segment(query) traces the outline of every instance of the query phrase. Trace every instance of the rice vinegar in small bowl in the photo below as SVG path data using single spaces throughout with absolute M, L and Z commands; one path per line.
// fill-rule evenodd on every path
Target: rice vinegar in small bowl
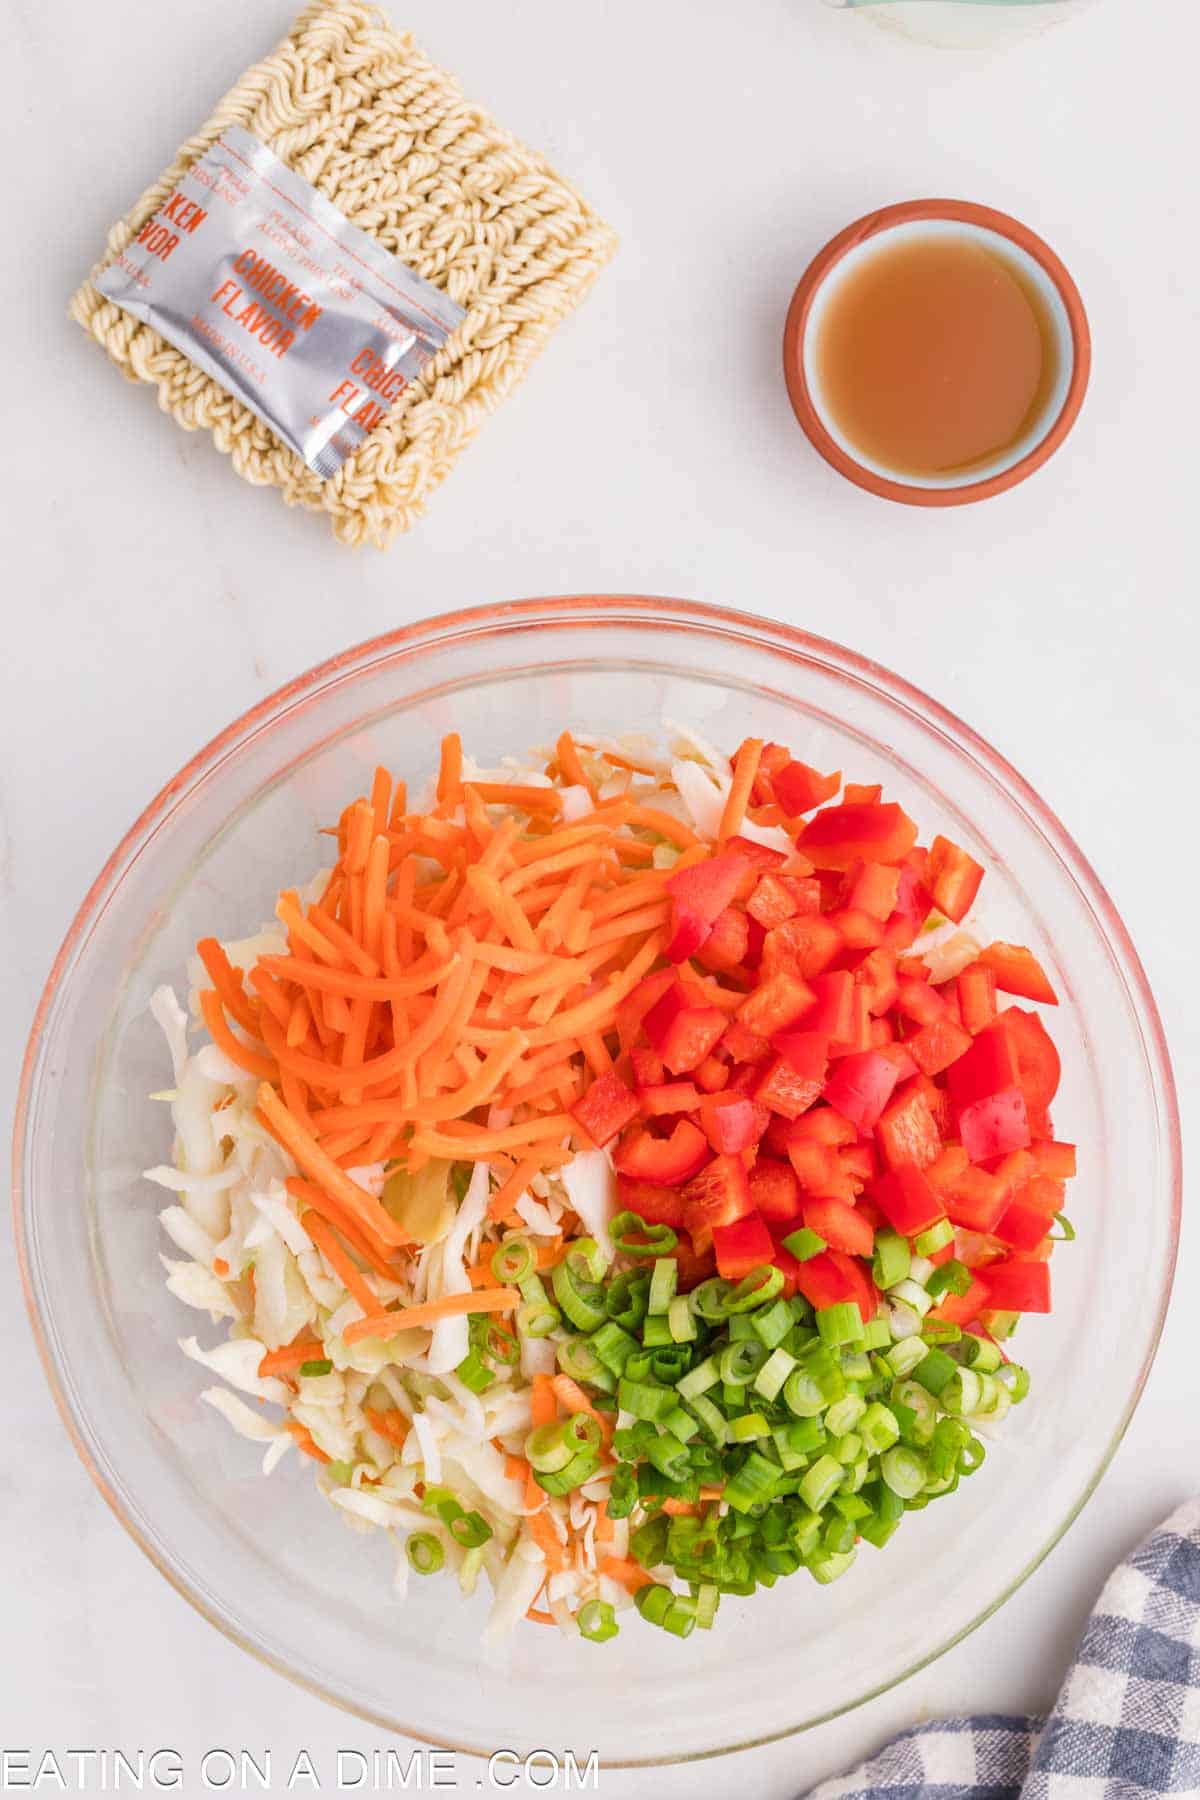
M 1070 275 L 1048 247 L 1014 219 L 968 202 L 926 201 L 887 208 L 847 228 L 818 255 L 795 291 L 785 331 L 785 371 L 791 399 L 804 430 L 825 459 L 855 483 L 884 497 L 927 506 L 963 504 L 1010 488 L 1044 463 L 1066 436 L 1082 404 L 1090 363 L 1090 345 L 1083 305 Z

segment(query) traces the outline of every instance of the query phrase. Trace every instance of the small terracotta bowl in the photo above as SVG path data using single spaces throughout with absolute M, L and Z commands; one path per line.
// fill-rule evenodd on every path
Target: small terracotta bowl
M 784 333 L 784 370 L 791 403 L 808 438 L 828 463 L 858 486 L 888 499 L 919 506 L 955 506 L 991 497 L 1016 485 L 1044 464 L 1064 440 L 1078 416 L 1088 382 L 1091 358 L 1090 333 L 1081 297 L 1068 271 L 1051 249 L 1027 227 L 1000 211 L 967 202 L 935 199 L 895 204 L 857 220 L 832 239 L 810 264 L 791 300 Z M 879 248 L 885 235 L 927 235 L 932 231 L 968 235 L 1000 251 L 1017 264 L 1042 295 L 1058 342 L 1058 377 L 1044 407 L 1022 438 L 991 461 L 961 473 L 917 478 L 874 463 L 844 437 L 824 408 L 813 353 L 821 314 L 842 281 L 861 260 Z

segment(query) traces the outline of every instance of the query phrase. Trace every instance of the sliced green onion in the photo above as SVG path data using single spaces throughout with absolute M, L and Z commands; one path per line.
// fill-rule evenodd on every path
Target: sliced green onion
M 657 1514 L 631 1533 L 629 1543 L 630 1551 L 634 1559 L 648 1570 L 661 1564 L 666 1551 L 670 1521 L 665 1515 Z
M 853 1302 L 844 1302 L 816 1310 L 816 1323 L 822 1342 L 831 1346 L 862 1344 L 863 1336 L 863 1321 L 857 1304 Z
M 815 1376 L 802 1366 L 792 1373 L 784 1384 L 783 1393 L 784 1403 L 793 1414 L 802 1419 L 814 1418 L 825 1410 L 827 1400 L 821 1385 Z
M 760 1412 L 749 1412 L 726 1422 L 730 1442 L 739 1444 L 770 1436 L 770 1425 Z
M 911 1373 L 928 1353 L 928 1348 L 919 1335 L 904 1338 L 888 1350 L 885 1359 L 895 1378 L 901 1380 Z
M 875 1284 L 882 1289 L 889 1289 L 896 1283 L 908 1277 L 911 1265 L 911 1252 L 908 1240 L 899 1233 L 889 1230 L 881 1230 L 875 1235 L 872 1268 L 872 1274 Z
M 818 1233 L 807 1227 L 802 1227 L 782 1239 L 783 1246 L 798 1261 L 803 1262 L 808 1261 L 827 1248 L 827 1243 Z
M 659 1421 L 659 1429 L 672 1433 L 684 1443 L 688 1443 L 697 1433 L 697 1424 L 691 1413 L 681 1405 L 677 1405 Z
M 648 1311 L 649 1315 L 666 1314 L 675 1295 L 679 1265 L 673 1257 L 664 1256 L 656 1259 L 653 1266 L 648 1299 Z
M 611 1603 L 595 1598 L 582 1602 L 575 1616 L 579 1633 L 586 1641 L 602 1643 L 618 1635 L 619 1627 L 616 1622 L 614 1609 Z
M 931 1309 L 933 1302 L 926 1288 L 914 1279 L 909 1278 L 900 1281 L 889 1288 L 888 1294 L 890 1301 L 900 1303 L 908 1307 L 922 1318 Z
M 712 1357 L 707 1357 L 684 1375 L 677 1384 L 677 1391 L 683 1399 L 690 1401 L 699 1395 L 703 1394 L 721 1380 L 718 1365 Z
M 830 1405 L 824 1421 L 825 1428 L 831 1436 L 840 1437 L 856 1429 L 867 1409 L 867 1402 L 857 1395 L 849 1394 Z
M 556 1359 L 561 1370 L 576 1380 L 600 1387 L 608 1391 L 615 1391 L 615 1385 L 612 1374 L 600 1360 L 591 1341 L 580 1337 L 572 1337 L 559 1344 L 556 1350 Z
M 913 1239 L 913 1246 L 918 1255 L 929 1258 L 954 1240 L 954 1227 L 948 1218 L 943 1218 Z
M 690 1464 L 686 1447 L 673 1433 L 665 1430 L 656 1435 L 647 1450 L 647 1460 L 669 1480 L 684 1481 L 690 1472 Z
M 471 1392 L 478 1394 L 482 1393 L 493 1384 L 496 1378 L 494 1373 L 486 1367 L 477 1349 L 472 1348 L 467 1355 L 456 1367 L 455 1374 Z
M 568 1259 L 564 1259 L 553 1267 L 551 1280 L 555 1298 L 564 1315 L 579 1332 L 589 1332 L 594 1330 L 606 1323 L 606 1312 L 603 1289 L 599 1284 L 585 1279 L 573 1270 Z
M 719 1323 L 726 1317 L 728 1296 L 734 1291 L 733 1284 L 720 1277 L 710 1277 L 698 1285 L 689 1296 L 689 1303 L 695 1315 L 709 1323 Z
M 416 1573 L 426 1575 L 435 1573 L 443 1567 L 445 1556 L 443 1543 L 435 1534 L 426 1532 L 416 1532 L 409 1537 L 406 1544 L 407 1561 Z
M 504 1240 L 493 1253 L 491 1268 L 498 1281 L 505 1285 L 518 1285 L 535 1271 L 536 1258 L 534 1248 L 526 1237 L 516 1236 Z
M 642 1339 L 644 1347 L 651 1349 L 661 1349 L 674 1344 L 669 1319 L 661 1314 L 646 1317 L 642 1327 Z
M 559 1496 L 569 1493 L 591 1479 L 599 1470 L 599 1457 L 594 1451 L 582 1451 L 571 1458 L 565 1468 L 552 1472 L 535 1472 L 535 1480 L 549 1494 Z
M 728 1386 L 740 1387 L 748 1384 L 769 1358 L 766 1348 L 758 1339 L 744 1339 L 730 1344 L 721 1352 L 718 1365 L 722 1382 Z
M 301 1377 L 318 1377 L 326 1375 L 332 1372 L 333 1364 L 330 1359 L 314 1359 L 300 1364 L 299 1373 Z
M 956 1414 L 972 1414 L 977 1411 L 984 1396 L 984 1379 L 992 1379 L 990 1375 L 984 1375 L 973 1369 L 958 1367 L 942 1391 L 940 1397 L 943 1408 L 948 1412 Z
M 717 1448 L 723 1446 L 727 1440 L 727 1424 L 724 1416 L 711 1400 L 701 1393 L 687 1399 L 687 1406 Z
M 590 1237 L 583 1237 L 571 1242 L 564 1259 L 575 1274 L 585 1281 L 596 1283 L 600 1282 L 608 1270 L 609 1260 L 595 1239 Z
M 607 1507 L 608 1516 L 613 1519 L 622 1519 L 628 1517 L 637 1501 L 638 1493 L 636 1477 L 631 1467 L 626 1464 L 621 1464 L 614 1470 L 611 1481 Z
M 605 1289 L 605 1305 L 609 1318 L 630 1331 L 636 1330 L 646 1315 L 646 1302 L 648 1294 L 648 1278 L 642 1273 L 622 1272 L 609 1281 Z
M 854 1548 L 841 1555 L 832 1555 L 808 1562 L 806 1566 L 812 1577 L 822 1585 L 828 1585 L 846 1573 L 855 1560 L 856 1550 Z
M 629 1360 L 640 1349 L 637 1340 L 613 1319 L 609 1319 L 606 1323 L 590 1334 L 588 1341 L 597 1357 L 615 1375 L 620 1376 Z
M 622 1410 L 631 1413 L 635 1418 L 650 1421 L 659 1421 L 676 1406 L 676 1395 L 674 1390 L 657 1384 L 630 1380 L 622 1377 L 618 1386 L 618 1403 Z
M 843 1465 L 832 1456 L 825 1453 L 812 1465 L 801 1479 L 798 1488 L 799 1496 L 813 1512 L 819 1513 L 832 1497 L 842 1482 L 845 1472 Z
M 967 1367 L 976 1369 L 982 1372 L 994 1372 L 1000 1370 L 1003 1360 L 1002 1355 L 997 1345 L 990 1340 L 968 1332 L 963 1341 L 962 1360 Z
M 750 1508 L 773 1498 L 780 1471 L 757 1450 L 752 1450 L 746 1460 L 726 1484 L 723 1499 L 738 1512 L 746 1513 Z
M 697 1335 L 695 1319 L 686 1296 L 675 1296 L 671 1300 L 667 1309 L 668 1326 L 672 1340 L 677 1343 L 686 1343 L 695 1339 Z
M 930 1393 L 936 1397 L 941 1395 L 948 1385 L 960 1372 L 959 1365 L 942 1350 L 931 1347 L 913 1370 L 914 1379 Z
M 697 1588 L 695 1596 L 696 1606 L 696 1624 L 698 1628 L 707 1629 L 712 1627 L 718 1610 L 720 1594 L 718 1586 L 711 1583 L 702 1583 Z
M 575 1446 L 567 1439 L 564 1423 L 560 1421 L 553 1421 L 534 1428 L 525 1439 L 524 1454 L 535 1473 L 552 1473 L 564 1469 L 575 1454 Z
M 667 1257 L 677 1247 L 678 1235 L 668 1224 L 650 1225 L 632 1210 L 622 1210 L 611 1220 L 610 1235 L 617 1250 L 626 1255 L 638 1257 Z
M 777 1346 L 772 1352 L 754 1377 L 752 1386 L 766 1401 L 773 1401 L 777 1398 L 787 1379 L 796 1367 L 796 1359 L 781 1346 Z
M 960 1342 L 962 1337 L 962 1328 L 952 1322 L 927 1317 L 923 1323 L 921 1337 L 928 1344 L 935 1345 Z
M 754 1333 L 767 1348 L 773 1350 L 781 1343 L 793 1327 L 794 1317 L 790 1302 L 779 1296 L 775 1301 L 750 1315 L 750 1324 Z
M 561 1323 L 561 1316 L 557 1309 L 547 1301 L 535 1301 L 524 1303 L 517 1311 L 516 1320 L 518 1331 L 524 1336 L 536 1339 L 547 1336 Z
M 903 1499 L 909 1499 L 919 1493 L 926 1479 L 927 1467 L 924 1459 L 916 1451 L 905 1445 L 897 1445 L 883 1454 L 880 1459 L 880 1472 L 883 1480 L 892 1491 Z
M 974 1279 L 969 1269 L 955 1258 L 950 1258 L 943 1264 L 934 1269 L 926 1284 L 926 1292 L 936 1298 L 947 1292 L 962 1296 L 968 1292 Z
M 478 1511 L 469 1511 L 449 1522 L 448 1528 L 456 1543 L 466 1550 L 472 1550 L 486 1543 L 493 1535 L 491 1526 L 486 1522 Z
M 774 1300 L 780 1293 L 784 1284 L 784 1273 L 773 1264 L 761 1264 L 752 1269 L 736 1286 L 726 1301 L 727 1312 L 731 1314 L 744 1313 Z
M 1029 1371 L 1022 1365 L 1010 1362 L 997 1370 L 995 1378 L 1008 1392 L 1012 1403 L 1018 1403 L 1026 1397 L 1031 1386 Z
M 598 1449 L 602 1438 L 602 1430 L 599 1419 L 588 1413 L 580 1412 L 574 1414 L 563 1423 L 563 1431 L 564 1437 L 573 1454 Z
M 892 1344 L 892 1335 L 887 1318 L 882 1315 L 864 1323 L 863 1331 L 863 1349 L 868 1352 L 885 1349 Z
M 867 1406 L 858 1423 L 858 1429 L 868 1450 L 875 1455 L 881 1454 L 895 1444 L 899 1436 L 899 1427 L 894 1414 L 881 1402 L 876 1401 Z
M 1065 1214 L 1057 1211 L 1054 1215 L 1054 1220 L 1062 1229 L 1058 1232 L 1052 1232 L 1048 1234 L 1052 1241 L 1074 1241 L 1077 1235 L 1075 1229 Z

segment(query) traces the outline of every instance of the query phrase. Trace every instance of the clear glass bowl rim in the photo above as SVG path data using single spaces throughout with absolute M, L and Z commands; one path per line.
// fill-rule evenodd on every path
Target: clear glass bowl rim
M 144 1537 L 96 1466 L 76 1424 L 39 1311 L 31 1277 L 25 1222 L 24 1156 L 30 1108 L 46 1024 L 91 925 L 116 897 L 123 880 L 171 808 L 240 744 L 325 687 L 402 650 L 407 662 L 461 639 L 500 634 L 514 628 L 641 624 L 719 639 L 733 635 L 769 651 L 820 664 L 824 671 L 873 690 L 937 731 L 962 756 L 976 763 L 1014 799 L 1053 850 L 1092 909 L 1125 977 L 1161 1107 L 1171 1231 L 1170 1259 L 1144 1358 L 1117 1429 L 1076 1502 L 1011 1584 L 978 1614 L 892 1679 L 821 1716 L 689 1757 L 636 1757 L 606 1762 L 609 1768 L 661 1766 L 743 1751 L 803 1732 L 866 1703 L 935 1661 L 997 1611 L 1041 1564 L 1073 1524 L 1112 1460 L 1143 1392 L 1158 1347 L 1174 1280 L 1182 1211 L 1182 1155 L 1178 1099 L 1165 1033 L 1147 976 L 1123 921 L 1097 874 L 1056 815 L 1012 765 L 956 715 L 916 686 L 847 647 L 784 623 L 726 607 L 663 596 L 579 594 L 522 599 L 440 613 L 354 645 L 293 678 L 241 715 L 197 752 L 156 794 L 119 842 L 85 895 L 56 956 L 37 1006 L 22 1067 L 15 1112 L 12 1165 L 14 1230 L 19 1276 L 37 1348 L 57 1408 L 80 1460 L 122 1527 L 175 1590 L 230 1641 L 314 1696 L 386 1729 L 474 1757 L 478 1748 L 431 1739 L 419 1728 L 360 1710 L 267 1652 L 233 1622 L 217 1614 Z

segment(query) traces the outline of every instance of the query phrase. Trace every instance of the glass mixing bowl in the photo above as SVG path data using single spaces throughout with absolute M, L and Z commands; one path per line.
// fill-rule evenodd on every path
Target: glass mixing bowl
M 230 1638 L 313 1691 L 383 1726 L 467 1752 L 545 1747 L 614 1765 L 667 1762 L 746 1746 L 802 1729 L 864 1700 L 937 1656 L 1007 1599 L 1074 1519 L 1113 1454 L 1149 1370 L 1168 1296 L 1179 1221 L 1178 1127 L 1169 1062 L 1154 1002 L 1126 931 L 1086 860 L 1035 793 L 996 753 L 935 702 L 862 657 L 779 624 L 685 602 L 631 597 L 581 597 L 518 603 L 437 618 L 354 649 L 295 681 L 230 727 L 169 782 L 121 843 L 84 901 L 53 969 L 33 1027 L 20 1095 L 16 1144 L 16 1230 L 27 1300 L 51 1384 L 76 1447 L 119 1519 L 171 1583 Z M 312 872 L 317 826 L 330 822 L 381 760 L 415 781 L 432 772 L 437 741 L 454 727 L 483 761 L 554 739 L 561 729 L 655 729 L 663 719 L 685 720 L 728 746 L 750 732 L 790 743 L 806 761 L 885 785 L 930 835 L 945 830 L 987 864 L 986 917 L 996 936 L 1032 944 L 1063 999 L 1054 1026 L 1065 1064 L 1055 1127 L 1081 1147 L 1074 1213 L 1080 1239 L 1055 1259 L 1056 1312 L 1023 1325 L 1019 1342 L 1035 1383 L 977 1475 L 946 1504 L 912 1516 L 883 1554 L 865 1546 L 848 1577 L 824 1589 L 800 1576 L 722 1608 L 717 1628 L 682 1643 L 633 1620 L 604 1648 L 523 1626 L 498 1654 L 480 1652 L 485 1595 L 466 1602 L 442 1580 L 416 1581 L 402 1607 L 390 1597 L 392 1553 L 382 1535 L 356 1537 L 317 1496 L 307 1466 L 292 1458 L 264 1483 L 256 1452 L 196 1397 L 210 1379 L 175 1348 L 180 1335 L 221 1336 L 164 1290 L 157 1192 L 138 1178 L 169 1151 L 166 1111 L 146 1098 L 169 1079 L 166 1050 L 145 1006 L 158 982 L 176 982 L 199 935 L 241 935 L 271 913 L 275 892 Z

